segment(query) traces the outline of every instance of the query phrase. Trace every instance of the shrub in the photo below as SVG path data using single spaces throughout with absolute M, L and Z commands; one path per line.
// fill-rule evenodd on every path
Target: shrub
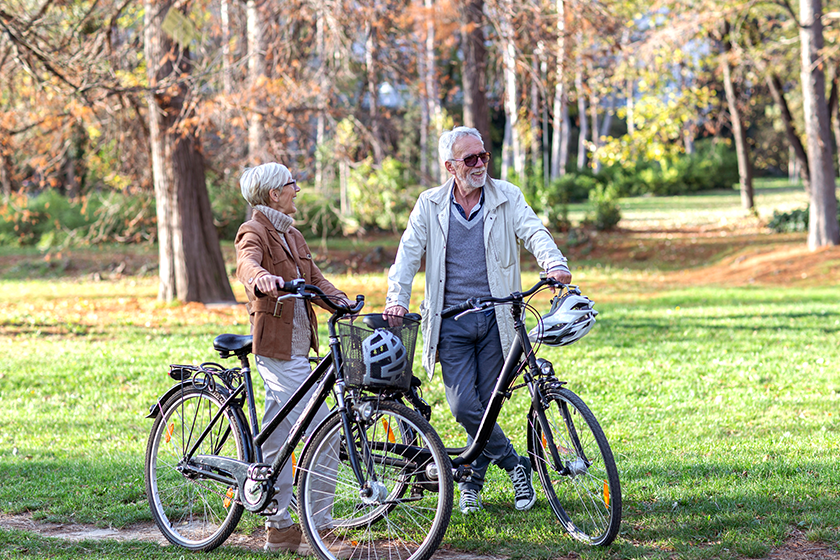
M 773 215 L 768 224 L 768 228 L 777 233 L 804 232 L 808 231 L 809 221 L 809 205 L 804 208 L 794 210 L 787 212 L 782 212 L 774 211 Z M 840 207 L 838 207 L 837 219 L 840 223 Z
M 155 199 L 144 194 L 130 195 L 115 192 L 90 194 L 77 200 L 69 200 L 57 191 L 51 190 L 32 197 L 22 194 L 11 197 L 0 207 L 0 243 L 17 246 L 34 245 L 44 248 L 74 244 L 93 244 L 111 241 L 132 242 L 155 239 Z
M 605 167 L 598 176 L 601 182 L 614 185 L 621 196 L 631 196 L 649 194 L 660 196 L 678 195 L 713 189 L 730 189 L 739 179 L 737 167 L 737 156 L 725 143 L 708 140 L 697 142 L 695 153 L 664 157 L 657 161 L 639 160 L 635 162 L 625 162 Z
M 303 189 L 297 195 L 297 212 L 295 216 L 295 227 L 307 236 L 328 237 L 338 235 L 342 232 L 340 213 L 340 201 L 335 197 L 316 192 L 312 189 Z
M 234 240 L 239 227 L 243 222 L 246 214 L 247 204 L 242 195 L 237 181 L 227 180 L 223 177 L 208 171 L 206 183 L 215 225 L 220 239 Z
M 613 229 L 619 222 L 621 218 L 620 208 L 618 204 L 618 192 L 615 186 L 599 184 L 589 193 L 589 198 L 594 206 L 594 216 L 587 217 L 587 221 L 591 222 L 597 230 L 602 231 Z
M 568 203 L 586 201 L 591 191 L 599 184 L 597 178 L 590 173 L 568 173 L 551 182 L 547 187 L 537 189 L 537 194 L 535 204 L 535 210 L 544 214 L 548 222 L 553 228 L 564 231 L 571 227 L 568 219 Z
M 370 158 L 365 160 L 356 168 L 351 171 L 348 183 L 348 187 L 354 222 L 344 229 L 348 230 L 377 228 L 383 230 L 398 232 L 405 228 L 410 213 L 419 194 L 423 187 L 414 184 L 406 166 L 392 157 L 386 157 L 378 167 L 374 166 Z

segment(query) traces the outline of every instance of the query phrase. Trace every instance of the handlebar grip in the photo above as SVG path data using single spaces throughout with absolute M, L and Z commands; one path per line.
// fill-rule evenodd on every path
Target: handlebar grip
M 453 316 L 473 308 L 475 305 L 475 301 L 472 297 L 464 303 L 449 307 L 442 310 L 441 314 L 441 318 L 445 319 Z
M 277 286 L 280 291 L 289 292 L 289 293 L 298 292 L 301 287 L 305 285 L 305 281 L 302 279 L 295 279 L 295 280 L 284 282 L 282 286 L 279 285 Z M 255 286 L 254 288 L 255 296 L 258 298 L 267 297 L 267 295 Z

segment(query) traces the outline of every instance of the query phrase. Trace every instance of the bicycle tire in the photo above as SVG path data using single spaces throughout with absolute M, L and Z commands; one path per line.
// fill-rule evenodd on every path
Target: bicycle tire
M 162 407 L 154 422 L 147 446 L 145 465 L 146 492 L 155 522 L 162 533 L 171 543 L 193 551 L 209 551 L 221 545 L 235 529 L 245 507 L 236 501 L 237 489 L 235 482 L 230 485 L 200 476 L 186 476 L 178 468 L 184 464 L 184 456 L 224 402 L 224 397 L 207 389 L 192 386 L 172 396 Z M 230 408 L 219 419 L 195 453 L 230 457 L 245 461 L 249 460 L 242 427 L 244 420 L 239 409 Z
M 447 529 L 452 509 L 453 489 L 451 463 L 437 433 L 421 415 L 399 403 L 370 401 L 373 409 L 369 420 L 363 424 L 352 420 L 352 439 L 367 480 L 371 480 L 370 464 L 381 486 L 373 485 L 373 496 L 363 497 L 345 451 L 341 451 L 345 441 L 341 414 L 333 414 L 320 425 L 301 459 L 298 489 L 301 523 L 307 539 L 321 560 L 348 556 L 355 559 L 380 558 L 399 558 L 403 560 L 428 560 L 438 547 Z M 438 471 L 437 479 L 426 476 L 432 469 Z M 334 491 L 334 499 L 323 498 Z M 414 446 L 399 445 L 406 441 Z M 363 429 L 365 438 L 358 437 Z
M 536 410 L 532 409 L 529 415 L 528 442 L 532 463 L 537 472 L 550 506 L 561 523 L 573 538 L 594 546 L 607 546 L 616 538 L 620 527 L 622 503 L 619 477 L 612 452 L 605 435 L 594 415 L 581 398 L 567 389 L 552 389 L 546 397 L 545 412 L 554 443 L 563 468 L 558 469 L 543 433 Z

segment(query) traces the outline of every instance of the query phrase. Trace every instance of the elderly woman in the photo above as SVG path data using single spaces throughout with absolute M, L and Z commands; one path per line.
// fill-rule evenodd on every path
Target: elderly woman
M 346 295 L 326 279 L 312 260 L 311 253 L 301 233 L 291 225 L 296 211 L 295 198 L 300 189 L 286 166 L 276 163 L 268 163 L 244 170 L 240 182 L 242 195 L 254 210 L 252 219 L 241 225 L 236 237 L 237 276 L 246 288 L 256 367 L 263 379 L 266 393 L 263 425 L 272 420 L 281 407 L 310 374 L 308 355 L 310 349 L 318 350 L 317 324 L 313 308 L 309 302 L 299 298 L 284 300 L 275 312 L 279 288 L 285 281 L 300 278 L 318 287 L 327 294 L 346 300 Z M 266 518 L 266 550 L 290 552 L 308 556 L 313 551 L 303 537 L 300 527 L 292 522 L 288 509 L 293 489 L 292 465 L 288 462 L 277 479 L 275 498 L 278 512 Z M 279 426 L 262 447 L 265 462 L 271 463 L 306 405 L 308 396 Z M 321 422 L 329 412 L 323 405 L 315 418 L 313 426 Z M 255 288 L 269 297 L 255 298 Z M 326 527 L 332 520 L 324 518 L 319 525 Z

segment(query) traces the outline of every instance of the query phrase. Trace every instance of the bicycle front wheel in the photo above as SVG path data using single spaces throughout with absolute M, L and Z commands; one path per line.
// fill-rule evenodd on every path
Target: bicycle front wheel
M 369 420 L 351 421 L 353 433 L 345 437 L 340 413 L 330 416 L 316 431 L 301 460 L 298 493 L 301 521 L 308 541 L 322 560 L 337 558 L 398 558 L 402 560 L 428 560 L 440 544 L 449 522 L 453 497 L 453 485 L 451 463 L 436 432 L 418 413 L 398 403 L 369 401 L 371 408 Z M 354 447 L 364 481 L 361 486 L 350 464 L 347 445 L 348 439 Z
M 164 536 L 174 544 L 193 551 L 209 551 L 221 545 L 234 530 L 243 512 L 244 506 L 237 502 L 237 487 L 234 480 L 224 482 L 206 477 L 195 470 L 190 470 L 186 455 L 222 406 L 225 398 L 213 392 L 192 386 L 176 394 L 164 404 L 154 422 L 147 447 L 145 466 L 146 491 L 154 519 Z M 223 456 L 246 461 L 245 435 L 242 431 L 242 420 L 234 409 L 228 408 L 211 427 L 195 454 Z
M 618 534 L 621 518 L 621 493 L 618 473 L 612 452 L 605 436 L 593 413 L 579 397 L 565 388 L 553 389 L 545 398 L 547 427 L 544 432 L 536 410 L 532 409 L 529 416 L 528 435 L 531 457 L 551 508 L 571 536 L 590 545 L 607 547 Z

